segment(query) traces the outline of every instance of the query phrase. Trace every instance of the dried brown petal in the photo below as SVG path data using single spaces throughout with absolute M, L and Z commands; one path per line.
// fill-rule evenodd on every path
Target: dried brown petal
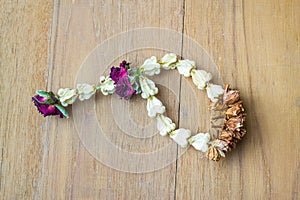
M 234 104 L 227 110 L 225 114 L 226 114 L 227 118 L 231 117 L 236 116 L 242 112 L 244 111 L 243 104 L 242 106 L 242 101 L 240 101 Z
M 218 101 L 214 103 L 215 102 L 210 102 L 209 109 L 209 110 L 224 111 L 229 107 L 227 105 L 223 103 L 223 96 L 220 96 Z
M 228 130 L 222 130 L 219 134 L 219 139 L 224 140 L 232 140 L 233 134 L 233 132 Z
M 244 137 L 246 134 L 246 129 L 242 128 L 239 132 L 241 137 Z
M 245 117 L 243 114 L 241 114 L 235 117 L 233 117 L 227 120 L 225 123 L 226 128 L 231 131 L 240 131 L 240 128 L 243 127 L 243 124 Z
M 223 96 L 223 103 L 226 104 L 233 104 L 239 100 L 240 98 L 240 94 L 238 90 L 231 90 L 229 87 L 229 85 L 225 85 L 225 92 Z
M 220 154 L 217 148 L 216 147 L 213 147 L 209 148 L 209 149 L 206 154 L 206 157 L 211 160 L 215 161 L 219 161 L 220 159 Z
M 239 140 L 243 139 L 242 138 L 242 137 L 239 131 L 237 131 L 233 132 L 234 136 L 233 137 Z

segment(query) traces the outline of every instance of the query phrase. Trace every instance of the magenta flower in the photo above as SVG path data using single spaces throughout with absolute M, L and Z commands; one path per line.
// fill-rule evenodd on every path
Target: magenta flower
M 116 88 L 115 93 L 119 95 L 120 97 L 126 99 L 124 100 L 129 100 L 132 95 L 136 92 L 133 87 L 130 83 L 129 78 L 128 80 L 128 76 L 123 76 L 125 77 L 120 78 L 116 85 Z
M 130 78 L 131 76 L 129 75 L 130 71 L 127 70 L 131 70 L 129 65 L 131 64 L 129 63 L 128 63 L 124 60 L 120 63 L 119 67 L 114 67 L 114 65 L 111 69 L 110 77 L 114 82 L 116 86 L 115 89 L 115 93 L 121 97 L 127 100 L 129 100 L 132 95 L 136 93 L 136 91 L 134 88 L 134 87 L 136 84 L 134 80 L 131 82 L 133 82 L 133 86 L 131 83 Z
M 113 81 L 114 79 L 115 85 L 119 80 L 119 79 L 127 75 L 127 69 L 123 67 L 113 67 L 111 68 L 110 77 Z
M 122 67 L 127 69 L 131 67 L 129 67 L 130 62 L 129 64 L 126 60 L 123 60 L 119 65 L 121 69 Z
M 59 115 L 61 119 L 62 118 L 64 117 L 63 113 L 54 105 L 50 105 L 45 103 L 48 99 L 49 100 L 48 98 L 40 96 L 41 95 L 34 95 L 36 96 L 32 97 L 32 100 L 40 113 L 44 115 L 44 117 L 52 115 Z M 44 103 L 46 104 L 43 104 Z
M 119 65 L 119 67 L 114 67 L 114 66 L 111 68 L 110 77 L 113 81 L 114 80 L 115 84 L 117 84 L 118 80 L 119 82 L 119 79 L 125 76 L 127 76 L 127 69 L 131 68 L 129 67 L 129 63 L 127 63 L 124 59 Z

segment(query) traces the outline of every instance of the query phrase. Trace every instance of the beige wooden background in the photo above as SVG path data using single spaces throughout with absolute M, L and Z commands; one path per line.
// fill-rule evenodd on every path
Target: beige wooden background
M 238 0 L 226 1 L 218 0 L 204 1 L 188 0 L 143 1 L 133 0 L 116 1 L 78 0 L 49 1 L 41 0 L 24 0 L 14 1 L 0 0 L 0 45 L 0 89 L 1 114 L 0 119 L 0 199 L 7 199 L 300 199 L 300 88 L 300 2 L 296 0 L 256 0 L 250 1 Z M 124 31 L 144 27 L 154 27 L 169 28 L 190 36 L 204 47 L 219 67 L 223 80 L 241 89 L 247 111 L 247 123 L 248 135 L 228 157 L 218 163 L 207 161 L 191 148 L 173 164 L 154 172 L 138 174 L 127 173 L 115 170 L 100 163 L 87 152 L 76 133 L 72 119 L 44 118 L 37 113 L 30 99 L 36 89 L 52 89 L 56 92 L 59 87 L 72 87 L 79 67 L 89 52 L 98 44 L 113 35 Z M 145 114 L 137 109 L 132 111 L 135 119 L 140 119 L 141 123 L 148 124 L 149 120 Z M 172 75 L 167 80 L 179 80 L 175 83 L 184 92 L 187 87 L 185 82 Z M 126 58 L 134 62 L 144 53 L 126 54 Z M 174 107 L 168 113 L 172 119 L 177 120 L 178 110 Z M 178 123 L 182 125 L 196 123 L 188 117 Z M 143 107 L 142 99 L 134 99 L 133 103 Z M 161 94 L 165 97 L 170 97 L 167 103 L 172 103 L 172 96 L 168 94 Z M 205 127 L 206 122 L 201 121 L 197 122 L 200 128 Z M 182 46 L 182 52 L 189 47 Z M 115 126 L 108 123 L 106 128 Z M 193 103 L 189 98 L 184 101 Z

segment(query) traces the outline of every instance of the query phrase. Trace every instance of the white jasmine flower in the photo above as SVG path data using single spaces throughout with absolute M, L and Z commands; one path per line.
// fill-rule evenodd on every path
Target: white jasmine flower
M 161 114 L 158 114 L 156 118 L 157 120 L 157 128 L 162 136 L 165 136 L 176 128 L 175 122 L 174 124 L 171 119 Z
M 77 84 L 77 89 L 79 97 L 80 102 L 81 101 L 89 99 L 92 95 L 94 95 L 96 91 L 96 87 L 95 86 L 84 83 L 82 84 Z
M 179 60 L 177 64 L 176 62 L 176 66 L 179 73 L 180 74 L 186 77 L 190 77 L 191 73 L 191 70 L 195 68 L 195 62 L 187 59 L 183 60 Z
M 208 149 L 208 144 L 210 140 L 210 134 L 208 133 L 198 133 L 197 135 L 193 136 L 188 140 L 191 145 L 197 150 L 204 152 L 206 152 Z
M 156 116 L 158 114 L 163 114 L 165 111 L 165 106 L 163 106 L 162 102 L 157 98 L 154 96 L 150 96 L 147 100 L 147 106 L 148 116 L 152 118 Z
M 139 78 L 141 90 L 142 92 L 141 94 L 142 98 L 147 99 L 149 97 L 154 95 L 158 93 L 158 89 L 155 85 L 155 83 L 151 80 L 145 77 L 141 77 Z
M 188 143 L 188 140 L 187 140 L 191 135 L 191 131 L 187 129 L 185 129 L 181 128 L 171 132 L 170 137 L 179 145 L 183 148 L 187 147 Z
M 177 60 L 177 55 L 174 53 L 169 53 L 165 55 L 164 55 L 162 59 L 159 61 L 163 68 L 167 70 L 171 69 L 175 69 L 176 67 L 175 63 Z
M 101 76 L 100 79 L 100 84 L 99 86 L 101 91 L 103 95 L 107 95 L 112 94 L 115 92 L 115 84 L 113 80 L 108 76 L 107 77 L 103 76 Z
M 207 84 L 206 90 L 207 92 L 208 98 L 210 98 L 210 100 L 214 103 L 218 101 L 219 96 L 223 94 L 224 92 L 224 88 L 223 90 L 222 86 L 213 84 L 208 83 L 210 84 Z
M 154 56 L 150 57 L 152 58 L 147 59 L 141 67 L 141 72 L 147 75 L 152 76 L 156 74 L 159 74 L 160 72 L 160 65 L 157 61 L 157 58 Z
M 57 93 L 59 97 L 59 99 L 61 103 L 64 107 L 68 106 L 69 104 L 73 104 L 75 101 L 77 97 L 78 96 L 77 91 L 76 89 L 64 88 L 60 88 Z
M 206 71 L 202 70 L 197 70 L 193 69 L 191 72 L 191 74 L 193 82 L 198 88 L 199 89 L 203 90 L 206 86 L 209 81 L 210 81 L 212 77 L 211 73 L 207 73 Z

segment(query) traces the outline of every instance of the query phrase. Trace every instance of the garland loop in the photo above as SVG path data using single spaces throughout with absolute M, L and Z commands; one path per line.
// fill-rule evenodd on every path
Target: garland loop
M 222 86 L 211 83 L 212 75 L 206 71 L 196 69 L 195 62 L 187 59 L 179 60 L 175 53 L 168 53 L 159 60 L 154 56 L 146 60 L 142 66 L 137 68 L 130 68 L 130 64 L 124 60 L 120 63 L 119 67 L 112 67 L 109 76 L 101 76 L 99 82 L 96 86 L 84 83 L 77 85 L 76 89 L 64 88 L 60 88 L 55 96 L 55 93 L 40 90 L 36 91 L 36 95 L 31 98 L 40 113 L 45 116 L 57 115 L 62 118 L 69 118 L 69 115 L 64 108 L 74 103 L 78 99 L 82 101 L 89 99 L 98 91 L 105 95 L 110 95 L 114 93 L 128 101 L 133 94 L 141 94 L 142 98 L 147 100 L 147 107 L 148 116 L 152 118 L 156 118 L 158 131 L 163 136 L 169 135 L 177 144 L 184 148 L 190 145 L 199 151 L 204 152 L 209 159 L 215 161 L 219 161 L 221 157 L 225 157 L 225 153 L 236 147 L 237 141 L 242 139 L 246 135 L 246 130 L 244 126 L 245 118 L 245 113 L 239 91 L 232 89 L 227 85 Z M 177 69 L 179 73 L 185 77 L 191 77 L 193 82 L 199 90 L 206 90 L 207 95 L 211 102 L 209 108 L 220 115 L 212 118 L 212 126 L 218 128 L 218 135 L 214 138 L 208 133 L 199 133 L 193 136 L 190 130 L 182 128 L 176 129 L 175 123 L 168 117 L 164 115 L 166 109 L 162 102 L 155 96 L 158 92 L 158 89 L 153 81 L 145 76 L 159 75 L 161 69 L 169 70 L 172 69 Z M 219 125 L 214 124 L 219 122 Z

